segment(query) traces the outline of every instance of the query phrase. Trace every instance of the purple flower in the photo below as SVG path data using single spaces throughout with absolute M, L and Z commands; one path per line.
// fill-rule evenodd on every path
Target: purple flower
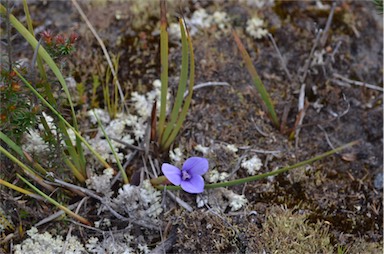
M 204 158 L 198 157 L 191 157 L 185 161 L 183 165 L 182 170 L 170 164 L 166 163 L 162 164 L 162 171 L 168 180 L 173 184 L 177 186 L 180 185 L 183 190 L 190 193 L 199 193 L 203 192 L 204 188 L 204 180 L 202 175 L 207 172 L 208 168 L 208 160 Z

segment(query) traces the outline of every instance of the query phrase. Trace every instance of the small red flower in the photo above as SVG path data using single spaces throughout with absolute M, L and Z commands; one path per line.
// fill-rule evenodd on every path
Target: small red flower
M 57 45 L 64 45 L 65 44 L 65 40 L 63 36 L 62 35 L 58 35 L 55 37 L 55 41 Z
M 79 35 L 77 33 L 73 32 L 72 34 L 71 32 L 70 39 L 70 43 L 72 44 L 76 42 L 79 37 Z
M 42 32 L 41 35 L 43 38 L 46 44 L 48 44 L 48 45 L 52 43 L 52 39 L 53 37 L 51 31 L 47 30 L 46 30 Z

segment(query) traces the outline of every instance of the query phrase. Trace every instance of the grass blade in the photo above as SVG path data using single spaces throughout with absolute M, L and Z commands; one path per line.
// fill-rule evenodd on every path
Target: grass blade
M 255 86 L 261 97 L 267 109 L 269 115 L 275 127 L 279 129 L 280 127 L 279 121 L 276 114 L 275 110 L 270 97 L 256 70 L 252 63 L 252 61 L 244 46 L 240 40 L 240 39 L 235 31 L 233 31 L 233 33 L 234 39 L 241 53 L 243 59 L 245 63 L 246 67 L 252 78 Z
M 167 140 L 164 145 L 164 149 L 167 149 L 172 143 L 178 134 L 185 119 L 192 99 L 194 82 L 195 70 L 195 64 L 193 47 L 191 38 L 189 34 L 187 29 L 185 29 L 185 25 L 183 21 L 183 26 L 186 33 L 187 33 L 187 37 L 189 49 L 190 57 L 190 70 L 188 94 L 185 100 L 183 107 L 176 124 Z
M 162 134 L 164 129 L 166 114 L 167 97 L 168 85 L 168 38 L 167 27 L 166 8 L 166 4 L 165 0 L 161 0 L 160 3 L 161 16 L 160 25 L 160 46 L 161 68 L 161 91 L 160 110 L 160 114 L 158 126 L 158 142 L 161 143 L 162 138 Z
M 182 47 L 182 63 L 180 79 L 177 92 L 176 97 L 173 108 L 171 114 L 171 120 L 167 124 L 165 131 L 162 135 L 161 146 L 164 145 L 174 127 L 182 105 L 184 94 L 186 87 L 188 79 L 188 63 L 189 59 L 188 52 L 188 45 L 185 28 L 182 19 L 179 19 L 180 27 L 181 31 Z
M 90 145 L 79 133 L 75 128 L 71 126 L 55 108 L 50 105 L 48 101 L 46 101 L 32 85 L 15 69 L 13 69 L 15 72 L 28 88 L 39 98 L 41 102 L 49 108 L 66 126 L 71 129 L 79 140 L 88 148 L 103 165 L 106 169 L 111 167 L 101 156 L 101 155 L 96 152 Z
M 111 141 L 104 128 L 96 112 L 93 109 L 93 113 L 97 120 L 98 124 L 102 131 L 108 143 L 113 154 L 119 169 L 122 175 L 124 183 L 127 184 L 129 184 L 129 180 L 125 171 L 121 164 L 121 163 L 114 148 L 113 147 Z

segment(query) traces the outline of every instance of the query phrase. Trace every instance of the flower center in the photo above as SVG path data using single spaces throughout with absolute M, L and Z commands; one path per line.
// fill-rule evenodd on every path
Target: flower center
M 187 180 L 191 178 L 190 174 L 185 170 L 182 170 L 182 179 L 183 181 Z

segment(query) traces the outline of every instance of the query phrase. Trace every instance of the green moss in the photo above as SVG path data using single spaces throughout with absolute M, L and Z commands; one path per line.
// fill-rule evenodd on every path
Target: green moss
M 268 253 L 333 253 L 333 247 L 331 243 L 327 225 L 322 222 L 318 222 L 315 224 L 309 224 L 306 220 L 306 215 L 294 213 L 292 209 L 286 209 L 274 206 L 270 208 L 267 212 L 266 220 L 262 226 L 263 229 L 260 235 L 259 244 L 261 244 L 261 249 L 266 251 Z

